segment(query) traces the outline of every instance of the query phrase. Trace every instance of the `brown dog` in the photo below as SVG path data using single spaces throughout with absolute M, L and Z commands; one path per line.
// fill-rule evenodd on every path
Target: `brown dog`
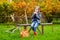
M 23 37 L 28 37 L 29 35 L 28 31 L 25 29 L 22 31 L 21 30 L 20 36 Z

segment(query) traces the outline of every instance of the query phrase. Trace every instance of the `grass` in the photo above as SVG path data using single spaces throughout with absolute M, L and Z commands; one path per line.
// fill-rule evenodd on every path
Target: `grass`
M 39 33 L 37 29 L 37 35 L 35 36 L 34 37 L 33 32 L 32 30 L 29 34 L 29 37 L 22 38 L 20 37 L 20 33 L 19 32 L 23 30 L 23 28 L 22 26 L 20 31 L 17 30 L 13 33 L 7 33 L 4 31 L 9 30 L 15 27 L 12 25 L 0 24 L 0 40 L 60 40 L 60 25 L 56 24 L 52 25 L 54 26 L 54 32 L 52 32 L 52 26 L 50 25 L 45 26 L 44 29 L 44 35 L 41 35 L 40 32 Z M 39 26 L 39 27 L 41 31 L 41 26 Z M 29 28 L 28 27 L 28 29 L 29 29 Z

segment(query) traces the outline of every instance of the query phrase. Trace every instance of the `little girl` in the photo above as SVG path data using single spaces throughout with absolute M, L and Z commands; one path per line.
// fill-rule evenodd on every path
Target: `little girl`
M 34 11 L 32 17 L 32 22 L 31 26 L 33 31 L 34 31 L 34 35 L 38 34 L 36 33 L 36 29 L 40 23 L 41 13 L 39 11 L 39 7 L 37 6 L 35 6 Z

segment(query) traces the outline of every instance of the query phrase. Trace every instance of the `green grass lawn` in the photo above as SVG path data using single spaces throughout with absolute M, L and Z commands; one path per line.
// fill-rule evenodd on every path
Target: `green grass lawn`
M 35 36 L 34 37 L 33 32 L 32 30 L 29 34 L 29 37 L 21 38 L 19 32 L 23 30 L 22 26 L 20 31 L 17 30 L 13 33 L 7 33 L 4 31 L 9 30 L 11 29 L 15 26 L 11 25 L 0 24 L 0 40 L 60 40 L 60 25 L 56 24 L 52 25 L 54 26 L 54 32 L 52 32 L 52 26 L 50 25 L 45 26 L 44 29 L 44 35 L 41 35 L 40 32 L 39 33 L 37 29 L 37 35 Z M 39 26 L 39 27 L 41 31 L 41 26 Z M 29 28 L 28 27 L 28 29 L 29 29 Z

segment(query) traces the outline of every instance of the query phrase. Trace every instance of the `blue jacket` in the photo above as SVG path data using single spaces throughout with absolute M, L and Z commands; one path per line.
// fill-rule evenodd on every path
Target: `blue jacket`
M 38 21 L 36 22 L 40 23 L 41 13 L 39 12 L 36 14 L 33 13 L 32 16 L 32 21 Z

